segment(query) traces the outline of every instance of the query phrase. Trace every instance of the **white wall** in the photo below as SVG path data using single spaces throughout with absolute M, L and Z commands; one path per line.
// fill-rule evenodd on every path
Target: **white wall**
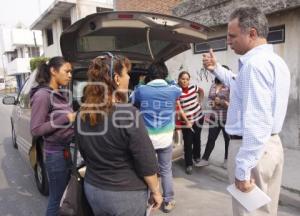
M 13 62 L 8 63 L 6 70 L 8 76 L 19 74 L 23 74 L 30 73 L 30 58 L 17 58 L 12 61 Z
M 58 19 L 54 21 L 51 26 L 52 27 L 53 39 L 53 44 L 49 46 L 48 47 L 47 40 L 46 30 L 43 30 L 43 37 L 44 51 L 44 55 L 47 57 L 51 57 L 59 55 L 62 55 L 60 47 L 60 44 L 59 39 L 62 32 L 62 28 L 61 19 Z
M 2 53 L 0 53 L 0 54 L 4 53 L 5 52 L 9 52 L 14 50 L 14 48 L 12 46 L 11 29 L 9 28 L 1 27 L 0 30 L 0 50 Z
M 113 8 L 113 1 L 111 0 L 77 0 L 77 5 L 74 7 L 69 11 L 71 20 L 71 23 L 73 23 L 82 18 L 83 18 L 88 15 L 94 13 L 96 13 L 96 7 Z M 46 30 L 43 30 L 43 33 L 44 53 L 46 57 L 51 57 L 59 55 L 62 55 L 60 47 L 60 42 L 59 42 L 62 31 L 63 32 L 61 19 L 59 18 L 52 23 L 53 37 L 53 45 L 47 46 Z
M 275 52 L 279 54 L 287 63 L 291 73 L 291 81 L 289 101 L 288 109 L 285 121 L 281 135 L 285 145 L 293 148 L 295 147 L 300 149 L 300 139 L 299 135 L 300 129 L 300 103 L 299 99 L 300 93 L 300 89 L 299 85 L 300 79 L 300 42 L 299 38 L 300 34 L 300 8 L 295 10 L 287 11 L 286 13 L 276 14 L 270 17 L 270 25 L 278 25 L 285 24 L 285 43 L 276 45 L 274 46 Z
M 42 46 L 42 36 L 41 31 L 36 31 L 38 30 L 33 31 L 26 29 L 12 29 L 11 32 L 11 43 L 14 45 L 24 45 L 33 46 L 35 45 L 34 38 L 34 33 L 35 35 L 36 41 L 36 45 L 38 46 Z
M 110 8 L 113 9 L 113 0 L 77 0 L 77 7 L 78 19 L 83 18 L 90 14 L 95 13 L 96 13 L 96 7 Z

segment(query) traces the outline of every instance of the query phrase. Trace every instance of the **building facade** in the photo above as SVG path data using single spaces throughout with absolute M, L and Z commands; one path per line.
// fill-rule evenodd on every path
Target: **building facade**
M 30 72 L 30 59 L 34 57 L 39 57 L 42 52 L 42 36 L 40 31 L 32 31 L 28 29 L 11 28 L 1 27 L 0 32 L 0 48 L 2 56 L 3 76 L 5 88 L 12 88 L 16 87 L 19 89 L 21 88 L 27 76 Z
M 44 55 L 47 57 L 51 57 L 59 55 L 62 55 L 60 45 L 60 36 L 63 30 L 78 20 L 90 14 L 98 12 L 109 11 L 113 10 L 113 0 L 55 0 L 36 20 L 31 26 L 30 28 L 34 30 L 42 30 L 44 49 Z

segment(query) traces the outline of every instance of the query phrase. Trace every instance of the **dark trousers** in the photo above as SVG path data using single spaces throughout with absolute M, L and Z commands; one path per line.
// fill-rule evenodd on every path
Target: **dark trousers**
M 203 124 L 204 118 L 201 118 L 201 119 L 194 123 L 192 129 L 193 127 L 193 131 L 192 132 L 191 128 L 184 128 L 182 129 L 184 144 L 184 150 L 185 162 L 186 166 L 192 166 L 193 164 L 192 158 L 193 159 L 200 159 L 201 153 L 201 132 Z
M 208 160 L 210 156 L 210 155 L 213 150 L 215 146 L 215 142 L 221 130 L 222 130 L 225 143 L 225 154 L 224 158 L 227 159 L 228 157 L 228 151 L 229 143 L 230 139 L 228 134 L 226 132 L 224 126 L 225 126 L 225 122 L 223 122 L 217 121 L 216 124 L 210 124 L 209 130 L 208 139 L 205 150 L 205 152 L 202 158 L 205 160 Z
M 67 185 L 68 181 L 70 177 L 70 161 L 67 161 L 64 157 L 63 151 L 59 152 L 58 152 L 46 154 L 45 165 L 48 177 L 49 183 L 49 194 L 48 205 L 46 213 L 46 216 L 57 216 L 60 202 L 65 189 Z

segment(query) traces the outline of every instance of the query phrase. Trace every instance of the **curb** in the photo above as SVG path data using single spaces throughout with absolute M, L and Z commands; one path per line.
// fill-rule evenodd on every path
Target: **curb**
M 298 191 L 292 190 L 283 186 L 281 186 L 281 188 L 279 200 L 279 205 L 284 206 L 290 206 L 292 207 L 300 210 L 300 191 Z M 223 168 L 216 162 L 212 161 L 209 166 L 206 167 L 206 168 L 211 170 L 212 176 L 213 177 L 217 179 L 221 180 L 225 182 L 228 182 L 227 171 Z

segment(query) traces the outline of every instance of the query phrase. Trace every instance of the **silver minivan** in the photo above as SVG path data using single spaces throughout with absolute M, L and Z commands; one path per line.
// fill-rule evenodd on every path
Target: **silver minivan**
M 114 12 L 98 13 L 90 15 L 78 21 L 66 29 L 62 34 L 60 39 L 60 43 L 63 56 L 71 62 L 74 67 L 72 81 L 69 87 L 72 92 L 74 109 L 78 109 L 78 105 L 82 96 L 82 91 L 87 81 L 87 67 L 91 59 L 108 52 L 113 55 L 118 54 L 125 55 L 131 60 L 133 64 L 130 81 L 130 88 L 134 88 L 138 81 L 137 77 L 142 74 L 146 74 L 149 66 L 156 61 L 166 61 L 178 54 L 191 48 L 190 43 L 201 42 L 207 39 L 208 28 L 199 24 L 180 18 L 172 16 L 154 13 L 125 11 L 119 12 Z M 27 80 L 17 97 L 8 96 L 3 99 L 3 104 L 14 105 L 11 120 L 12 143 L 30 163 L 34 171 L 37 188 L 44 195 L 48 195 L 48 182 L 46 172 L 43 163 L 43 143 L 41 137 L 32 137 L 30 131 L 30 117 L 35 113 L 31 113 L 29 93 L 32 87 L 36 85 L 35 80 L 36 72 L 33 72 Z M 173 160 L 182 156 L 183 148 L 176 142 L 173 153 Z

